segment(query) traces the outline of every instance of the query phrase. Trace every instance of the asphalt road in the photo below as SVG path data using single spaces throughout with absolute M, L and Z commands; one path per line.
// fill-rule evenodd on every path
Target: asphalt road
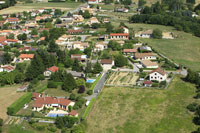
M 100 92 L 104 85 L 105 79 L 106 79 L 107 73 L 103 73 L 103 74 L 101 78 L 97 84 L 96 85 L 94 89 L 94 93 L 96 93 Z

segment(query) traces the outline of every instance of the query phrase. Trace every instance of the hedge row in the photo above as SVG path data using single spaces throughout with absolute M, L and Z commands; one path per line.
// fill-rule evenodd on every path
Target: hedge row
M 139 63 L 139 61 L 133 60 L 129 55 L 128 58 L 132 63 Z
M 30 92 L 27 93 L 21 97 L 7 108 L 7 114 L 9 115 L 13 115 L 17 113 L 20 109 L 24 107 L 24 103 L 25 104 L 30 102 L 32 97 L 32 93 Z
M 90 102 L 85 111 L 83 115 L 82 116 L 82 120 L 85 120 L 87 117 L 95 101 L 95 98 L 92 98 L 90 101 Z
M 102 75 L 101 73 L 96 80 L 95 80 L 90 89 L 91 90 L 93 91 L 96 85 L 100 79 Z
M 21 97 L 12 104 L 7 108 L 7 114 L 10 115 L 15 115 L 20 109 L 24 107 L 24 104 L 26 104 L 30 102 L 32 98 L 32 92 L 27 92 L 26 94 Z M 46 85 L 40 89 L 35 92 L 40 93 L 47 89 L 47 86 Z

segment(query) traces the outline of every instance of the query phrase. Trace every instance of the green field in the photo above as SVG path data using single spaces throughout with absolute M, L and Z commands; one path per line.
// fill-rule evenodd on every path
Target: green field
M 156 25 L 146 24 L 129 24 L 127 23 L 126 25 L 131 28 L 133 28 L 134 31 L 152 29 L 158 28 L 161 29 L 163 31 L 167 31 L 172 32 L 177 36 L 176 38 L 172 40 L 168 39 L 143 39 L 139 38 L 140 41 L 144 43 L 148 43 L 148 45 L 152 46 L 154 49 L 168 57 L 178 63 L 187 67 L 191 68 L 191 69 L 196 71 L 200 71 L 200 59 L 199 61 L 200 53 L 200 38 L 196 37 L 189 33 L 187 33 L 180 31 L 176 31 L 173 27 L 167 26 Z M 119 23 L 112 23 L 117 27 Z
M 113 132 L 136 133 L 188 133 L 195 130 L 197 128 L 192 122 L 193 115 L 188 111 L 187 112 L 186 106 L 194 100 L 193 97 L 195 94 L 195 89 L 194 85 L 187 83 L 183 81 L 177 76 L 173 81 L 168 90 L 149 89 L 137 89 L 114 87 L 107 87 L 103 89 L 87 119 L 88 127 L 88 133 L 100 133 L 104 132 L 113 133 Z
M 5 14 L 14 13 L 26 11 L 32 11 L 32 10 L 41 8 L 52 9 L 52 8 L 61 9 L 66 11 L 74 9 L 83 3 L 67 2 L 49 2 L 51 3 L 45 2 L 47 3 L 35 3 L 21 4 L 17 4 L 14 6 L 1 10 L 0 9 L 0 14 Z

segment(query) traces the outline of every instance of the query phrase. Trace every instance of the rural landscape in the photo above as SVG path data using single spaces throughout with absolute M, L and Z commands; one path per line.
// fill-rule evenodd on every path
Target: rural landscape
M 86 0 L 8 0 L 2 0 L 0 3 L 0 106 L 0 133 L 112 133 L 200 133 L 200 28 L 200 0 Z

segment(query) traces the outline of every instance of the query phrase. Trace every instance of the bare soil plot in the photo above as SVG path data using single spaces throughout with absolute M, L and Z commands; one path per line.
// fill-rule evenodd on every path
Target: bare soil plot
M 136 85 L 136 82 L 139 76 L 135 73 L 131 72 L 113 72 L 109 77 L 106 82 L 107 85 L 120 86 L 124 86 L 122 85 L 126 86 L 129 86 Z
M 0 117 L 4 119 L 4 121 L 7 117 L 7 107 L 17 100 L 20 97 L 26 93 L 22 92 L 16 92 L 17 88 L 21 85 L 16 85 L 12 86 L 7 86 L 0 88 L 0 107 L 1 105 L 0 110 Z

